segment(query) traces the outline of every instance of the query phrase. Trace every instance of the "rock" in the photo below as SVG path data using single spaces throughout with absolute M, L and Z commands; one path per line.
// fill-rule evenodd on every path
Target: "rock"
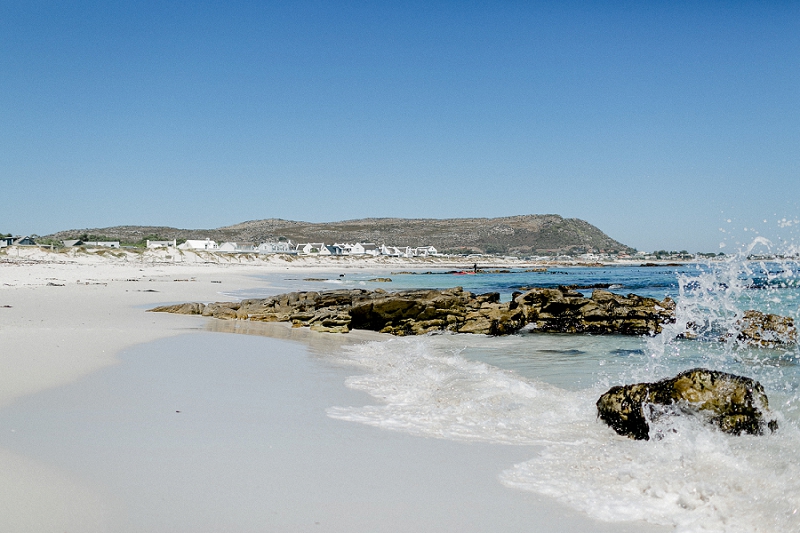
M 773 347 L 778 345 L 793 344 L 797 342 L 797 331 L 792 318 L 773 314 L 767 314 L 753 310 L 748 310 L 736 325 L 738 332 L 737 339 L 745 344 L 764 347 Z
M 392 282 L 392 278 L 380 277 L 378 278 L 374 278 L 366 281 L 371 282 Z
M 185 304 L 180 304 L 168 306 L 161 306 L 148 310 L 148 312 L 165 312 L 177 314 L 193 315 L 198 314 L 198 315 L 203 313 L 205 305 L 201 303 L 183 303 Z
M 640 440 L 650 440 L 649 418 L 679 414 L 699 416 L 724 432 L 737 435 L 743 434 L 762 435 L 768 429 L 773 431 L 777 429 L 777 421 L 767 419 L 769 413 L 767 397 L 760 383 L 752 379 L 723 372 L 698 368 L 680 373 L 674 378 L 656 382 L 613 387 L 597 400 L 598 416 L 619 434 Z
M 599 289 L 593 291 L 591 298 L 586 298 L 580 293 L 564 287 L 556 289 L 533 289 L 515 298 L 516 303 L 525 309 L 526 321 L 535 331 L 548 332 L 643 335 L 653 335 L 661 332 L 663 324 L 674 320 L 674 302 L 668 298 L 660 302 L 651 298 L 645 298 L 632 294 L 623 296 Z
M 661 332 L 661 324 L 672 319 L 673 304 L 670 299 L 663 302 L 634 295 L 622 296 L 597 289 L 590 298 L 564 287 L 556 289 L 532 289 L 524 293 L 514 293 L 513 301 L 502 303 L 498 292 L 476 295 L 457 287 L 443 290 L 410 290 L 391 292 L 381 290 L 347 289 L 318 292 L 312 291 L 281 294 L 270 298 L 207 304 L 186 304 L 156 308 L 151 311 L 197 314 L 224 319 L 291 322 L 296 327 L 308 326 L 320 331 L 347 332 L 352 329 L 364 329 L 399 335 L 416 335 L 439 331 L 496 335 L 512 334 L 529 325 L 536 331 L 549 332 L 647 334 Z

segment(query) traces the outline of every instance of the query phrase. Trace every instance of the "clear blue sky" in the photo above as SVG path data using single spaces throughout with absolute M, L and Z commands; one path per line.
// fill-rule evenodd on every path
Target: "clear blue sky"
M 718 251 L 720 242 L 748 226 L 774 239 L 781 219 L 800 219 L 800 2 L 554 2 L 251 2 L 58 2 L 5 0 L 0 5 L 0 232 L 47 234 L 58 230 L 127 224 L 209 228 L 260 218 L 329 221 L 366 217 L 484 217 L 552 213 L 585 219 L 620 241 L 640 249 Z

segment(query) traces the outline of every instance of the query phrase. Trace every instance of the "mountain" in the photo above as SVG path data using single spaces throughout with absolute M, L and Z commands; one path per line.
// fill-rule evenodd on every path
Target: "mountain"
M 256 243 L 286 239 L 296 242 L 322 242 L 329 245 L 338 242 L 369 242 L 394 246 L 414 246 L 431 245 L 446 253 L 494 253 L 520 255 L 563 253 L 580 253 L 589 250 L 613 252 L 633 250 L 608 236 L 596 227 L 583 220 L 552 215 L 523 215 L 498 218 L 425 219 L 373 218 L 324 223 L 314 223 L 276 219 L 255 220 L 215 229 L 195 230 L 150 226 L 120 226 L 97 229 L 86 229 L 62 231 L 45 237 L 54 240 L 81 238 L 92 240 L 118 240 L 126 244 L 141 244 L 144 240 L 199 239 L 209 238 L 218 242 L 252 242 Z

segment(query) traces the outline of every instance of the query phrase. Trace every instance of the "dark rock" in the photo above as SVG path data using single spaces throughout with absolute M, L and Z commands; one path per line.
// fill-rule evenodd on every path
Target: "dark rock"
M 352 329 L 364 329 L 399 335 L 416 335 L 438 331 L 500 335 L 514 333 L 527 326 L 538 332 L 653 334 L 660 332 L 663 323 L 673 319 L 674 304 L 668 299 L 662 302 L 634 295 L 622 296 L 597 289 L 590 298 L 564 287 L 556 289 L 533 289 L 524 293 L 515 292 L 512 302 L 501 303 L 499 292 L 476 295 L 458 287 L 444 290 L 408 290 L 389 293 L 383 290 L 346 289 L 318 292 L 314 291 L 287 293 L 264 299 L 245 300 L 241 302 L 219 302 L 206 305 L 194 303 L 160 307 L 150 311 L 198 314 L 223 319 L 290 322 L 297 327 L 308 326 L 321 331 L 346 332 Z
M 767 314 L 753 310 L 748 310 L 736 325 L 738 330 L 737 339 L 745 344 L 764 347 L 771 347 L 788 344 L 793 344 L 797 342 L 797 331 L 792 318 L 773 314 Z
M 613 387 L 597 400 L 598 416 L 621 435 L 640 440 L 650 440 L 650 430 L 648 419 L 658 415 L 683 414 L 698 416 L 725 432 L 737 435 L 742 434 L 763 435 L 767 429 L 774 431 L 777 427 L 777 421 L 767 419 L 769 413 L 767 397 L 760 383 L 749 378 L 712 370 L 698 368 L 680 373 L 674 378 L 656 382 Z
M 641 335 L 646 334 L 653 335 L 661 332 L 663 324 L 674 320 L 674 302 L 668 298 L 662 301 L 630 294 L 624 297 L 604 290 L 595 290 L 590 298 L 586 298 L 580 293 L 565 287 L 554 289 L 534 289 L 519 296 L 514 300 L 525 310 L 527 324 L 536 331 L 549 332 Z

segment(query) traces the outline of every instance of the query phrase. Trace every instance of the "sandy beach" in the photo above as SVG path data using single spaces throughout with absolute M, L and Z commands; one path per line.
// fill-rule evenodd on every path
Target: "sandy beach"
M 375 335 L 329 336 L 277 326 L 223 323 L 197 317 L 145 313 L 147 308 L 173 302 L 226 300 L 225 292 L 265 287 L 259 276 L 276 272 L 352 268 L 379 270 L 375 264 L 312 264 L 210 262 L 200 257 L 182 263 L 144 256 L 137 258 L 72 256 L 27 251 L 0 263 L 0 474 L 8 481 L 0 492 L 0 529 L 7 531 L 624 531 L 658 531 L 652 525 L 599 523 L 546 498 L 504 487 L 498 480 L 499 472 L 532 455 L 529 447 L 461 443 L 411 436 L 332 419 L 324 411 L 332 405 L 364 405 L 367 395 L 345 388 L 344 379 L 355 371 L 326 360 L 323 354 L 338 342 L 361 342 Z

